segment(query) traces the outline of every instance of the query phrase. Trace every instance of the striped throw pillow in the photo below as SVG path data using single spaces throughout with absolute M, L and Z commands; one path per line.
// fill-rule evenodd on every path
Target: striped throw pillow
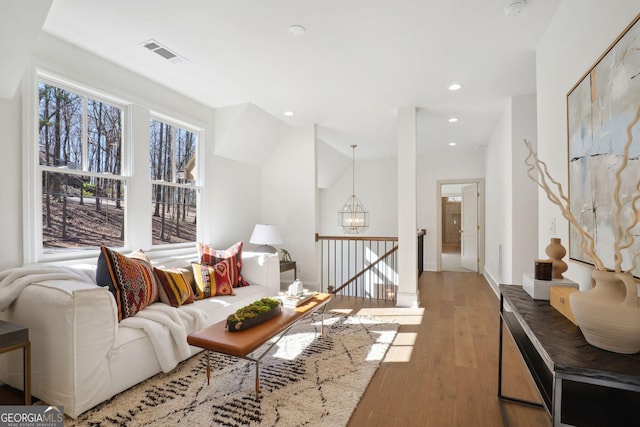
M 155 273 L 159 283 L 159 292 L 160 300 L 164 303 L 174 307 L 178 307 L 184 304 L 188 304 L 194 302 L 194 296 L 191 281 L 187 272 L 180 270 L 170 270 L 154 268 Z

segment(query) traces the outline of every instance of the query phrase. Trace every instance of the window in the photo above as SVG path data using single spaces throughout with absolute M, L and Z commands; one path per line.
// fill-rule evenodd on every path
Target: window
M 155 118 L 150 120 L 150 174 L 152 182 L 152 225 L 153 245 L 176 243 L 191 242 L 196 241 L 198 190 L 196 186 L 196 169 L 197 133 Z
M 125 245 L 125 178 L 122 174 L 123 150 L 124 107 L 78 90 L 69 90 L 56 83 L 40 80 L 38 84 L 38 164 L 41 182 L 42 232 L 42 247 L 46 251 L 95 248 L 102 244 L 117 247 Z
M 181 250 L 197 240 L 197 217 L 201 194 L 196 167 L 203 132 L 201 128 L 158 114 L 115 97 L 58 77 L 41 70 L 33 69 L 33 85 L 25 86 L 25 98 L 29 114 L 25 116 L 25 137 L 31 142 L 23 180 L 25 227 L 23 243 L 25 263 L 95 257 L 101 244 L 125 251 L 139 248 L 160 250 L 167 254 Z M 136 134 L 140 140 L 131 140 Z

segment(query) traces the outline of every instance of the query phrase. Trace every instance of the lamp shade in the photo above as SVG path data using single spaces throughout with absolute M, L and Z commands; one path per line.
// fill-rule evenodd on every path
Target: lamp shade
M 256 224 L 249 241 L 251 244 L 263 245 L 256 249 L 257 252 L 278 252 L 271 245 L 282 244 L 282 239 L 277 226 L 269 224 Z

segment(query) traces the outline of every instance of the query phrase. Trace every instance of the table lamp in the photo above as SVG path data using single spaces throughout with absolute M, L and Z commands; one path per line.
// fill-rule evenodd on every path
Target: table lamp
M 279 230 L 275 225 L 267 224 L 256 224 L 249 241 L 252 244 L 260 245 L 255 250 L 255 252 L 277 253 L 277 249 L 270 245 L 282 244 L 282 239 Z

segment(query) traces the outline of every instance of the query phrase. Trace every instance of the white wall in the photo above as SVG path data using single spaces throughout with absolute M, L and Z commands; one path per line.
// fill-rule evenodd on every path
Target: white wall
M 536 241 L 538 233 L 538 213 L 537 186 L 527 175 L 527 169 L 524 163 L 527 153 L 523 140 L 535 141 L 537 139 L 536 98 L 535 94 L 512 97 L 511 162 L 511 209 L 512 215 L 511 224 L 512 238 L 511 283 L 521 284 L 523 274 L 533 272 L 534 260 L 538 258 Z
M 484 178 L 485 172 L 483 150 L 462 151 L 453 149 L 449 151 L 420 156 L 417 160 L 418 167 L 417 228 L 428 230 L 425 237 L 424 270 L 436 270 L 437 260 L 437 223 L 438 189 L 437 180 Z M 397 198 L 397 161 L 393 158 L 356 161 L 356 194 L 363 204 L 370 211 L 370 227 L 364 234 L 370 236 L 397 236 L 398 211 L 396 202 Z M 352 171 L 350 166 L 336 181 L 331 187 L 320 190 L 320 222 L 319 233 L 323 235 L 343 235 L 342 231 L 337 226 L 336 213 L 351 194 Z
M 314 286 L 317 282 L 315 233 L 317 224 L 316 199 L 317 184 L 316 179 L 316 126 L 305 126 L 291 129 L 280 144 L 279 143 L 265 160 L 262 166 L 261 177 L 262 222 L 277 225 L 283 238 L 283 244 L 276 247 L 287 249 L 297 263 L 298 276 L 302 281 Z
M 207 199 L 209 203 L 207 207 L 203 207 L 204 217 L 202 221 L 208 224 L 208 231 L 206 237 L 206 243 L 210 243 L 221 249 L 228 247 L 240 240 L 244 241 L 246 250 L 251 250 L 252 246 L 248 242 L 255 224 L 261 222 L 261 171 L 259 167 L 254 166 L 228 159 L 215 155 L 211 155 L 207 175 L 208 184 L 205 188 L 209 196 Z
M 284 122 L 251 103 L 242 104 L 214 109 L 213 127 L 216 155 L 257 166 L 261 165 L 262 161 L 283 138 L 290 127 Z
M 356 195 L 370 214 L 370 226 L 363 234 L 368 236 L 397 237 L 397 162 L 393 158 L 370 160 L 358 160 L 356 155 L 356 166 L 355 189 Z M 347 168 L 329 188 L 320 190 L 320 216 L 319 235 L 340 236 L 345 235 L 337 225 L 337 213 L 351 195 L 353 171 L 350 163 Z
M 559 6 L 555 15 L 537 49 L 538 147 L 540 158 L 547 162 L 551 174 L 567 189 L 568 165 L 567 150 L 566 95 L 640 11 L 640 3 L 635 0 L 564 0 Z M 556 234 L 568 248 L 568 223 L 560 214 L 559 209 L 548 201 L 543 193 L 539 193 L 539 218 L 538 251 L 541 255 L 549 241 L 548 225 L 552 219 L 556 219 Z M 590 268 L 574 262 L 568 262 L 569 266 L 566 276 L 578 282 L 582 290 L 590 288 Z
M 18 96 L 12 100 L 6 100 L 0 99 L 0 126 L 2 130 L 0 138 L 0 150 L 3 165 L 0 169 L 0 178 L 3 188 L 2 194 L 3 206 L 0 210 L 0 234 L 2 238 L 2 244 L 0 248 L 0 269 L 4 269 L 17 266 L 22 264 L 22 167 L 21 163 L 22 153 L 20 120 L 21 114 L 20 110 L 21 106 L 20 97 Z
M 511 104 L 510 101 L 493 133 L 485 152 L 486 170 L 486 185 L 485 264 L 484 272 L 491 284 L 502 283 L 512 275 L 510 270 L 512 249 L 511 244 L 511 208 L 510 194 L 512 190 L 510 181 L 511 145 L 511 133 L 512 115 Z
M 492 286 L 496 289 L 499 283 L 522 284 L 522 274 L 532 271 L 537 252 L 537 189 L 534 182 L 527 177 L 524 161 L 526 154 L 523 139 L 534 140 L 536 136 L 536 97 L 532 95 L 524 95 L 511 98 L 500 120 L 493 133 L 486 151 L 486 196 L 485 275 Z
M 474 150 L 463 152 L 453 150 L 421 156 L 417 159 L 418 165 L 418 229 L 427 229 L 425 240 L 425 268 L 431 270 L 436 269 L 436 238 L 438 191 L 437 184 L 438 180 L 483 178 L 485 173 L 483 151 Z M 371 236 L 397 236 L 397 169 L 397 160 L 393 158 L 370 160 L 356 160 L 356 195 L 370 212 L 370 227 L 364 234 Z M 337 226 L 336 213 L 351 194 L 352 171 L 350 166 L 330 188 L 320 190 L 320 222 L 319 233 L 323 235 L 343 235 L 342 231 Z
M 477 179 L 485 177 L 485 168 L 482 150 L 473 150 L 463 151 L 453 148 L 449 150 L 420 156 L 417 161 L 418 167 L 417 173 L 418 179 L 418 205 L 417 228 L 427 230 L 424 246 L 424 270 L 436 271 L 437 265 L 437 253 L 438 243 L 437 234 L 438 220 L 437 215 L 440 202 L 439 196 L 438 181 L 449 180 Z
M 318 181 L 318 186 L 320 189 L 324 189 L 332 187 L 337 179 L 348 169 L 351 170 L 352 158 L 344 155 L 323 141 L 318 138 L 317 145 Z
M 419 306 L 418 283 L 416 232 L 417 228 L 417 198 L 418 194 L 417 183 L 417 108 L 413 107 L 398 108 L 397 131 L 398 193 L 397 203 L 398 211 L 398 284 L 396 298 L 396 305 L 407 307 L 415 307 Z

